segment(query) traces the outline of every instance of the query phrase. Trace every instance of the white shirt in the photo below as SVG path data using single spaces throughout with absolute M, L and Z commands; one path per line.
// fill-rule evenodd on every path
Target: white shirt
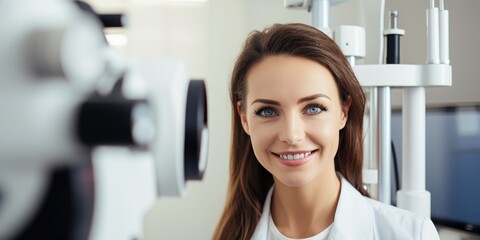
M 268 225 L 267 239 L 270 240 L 299 240 L 299 239 L 288 238 L 281 233 L 276 226 L 272 218 L 271 214 L 270 213 Z M 330 232 L 332 225 L 331 225 L 325 229 L 321 232 L 311 237 L 305 238 L 300 240 L 326 240 Z
M 373 239 L 378 240 L 439 240 L 438 234 L 432 222 L 429 218 L 422 217 L 408 211 L 391 206 L 363 196 L 345 179 L 341 176 L 341 191 L 334 218 L 334 222 L 331 228 L 327 240 L 354 240 L 358 239 L 367 240 Z M 266 197 L 263 209 L 262 215 L 251 238 L 253 240 L 268 240 L 270 209 L 271 200 L 274 186 L 273 185 Z

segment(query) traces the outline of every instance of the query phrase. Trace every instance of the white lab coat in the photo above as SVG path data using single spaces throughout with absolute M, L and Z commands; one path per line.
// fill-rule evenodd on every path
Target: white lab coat
M 422 217 L 408 211 L 391 206 L 363 196 L 345 179 L 341 176 L 341 191 L 332 227 L 328 239 L 331 240 L 392 240 L 396 239 L 401 240 L 439 240 L 438 234 L 432 222 L 429 218 Z M 268 221 L 270 213 L 270 204 L 274 186 L 272 186 L 266 198 L 261 218 L 251 239 L 254 240 L 266 240 L 268 228 Z

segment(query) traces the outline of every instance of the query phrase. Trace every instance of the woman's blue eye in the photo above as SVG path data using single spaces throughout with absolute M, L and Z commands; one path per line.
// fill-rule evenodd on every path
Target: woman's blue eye
M 306 112 L 308 114 L 313 115 L 321 113 L 321 112 L 326 110 L 326 108 L 318 105 L 309 105 L 308 107 L 307 105 Z
M 274 109 L 270 108 L 266 107 L 268 108 L 263 108 L 256 111 L 255 112 L 256 115 L 263 117 L 269 117 L 276 116 L 277 114 L 277 113 Z

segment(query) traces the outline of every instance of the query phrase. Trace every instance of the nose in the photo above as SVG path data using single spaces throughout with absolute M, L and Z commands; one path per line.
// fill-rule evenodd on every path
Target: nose
M 282 123 L 280 127 L 279 134 L 279 140 L 286 143 L 290 145 L 293 145 L 301 141 L 305 138 L 305 133 L 304 124 L 301 118 L 298 114 L 288 114 L 290 115 L 286 116 L 282 119 Z

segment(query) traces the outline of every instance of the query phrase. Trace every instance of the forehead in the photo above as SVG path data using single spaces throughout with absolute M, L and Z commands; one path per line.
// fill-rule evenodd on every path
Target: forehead
M 320 64 L 309 59 L 295 56 L 277 55 L 279 56 L 271 56 L 267 57 L 252 67 L 247 76 L 247 100 L 260 97 L 263 98 L 278 99 L 287 96 L 301 98 L 310 95 L 321 93 L 326 95 L 338 102 L 338 89 L 334 79 L 329 70 Z

